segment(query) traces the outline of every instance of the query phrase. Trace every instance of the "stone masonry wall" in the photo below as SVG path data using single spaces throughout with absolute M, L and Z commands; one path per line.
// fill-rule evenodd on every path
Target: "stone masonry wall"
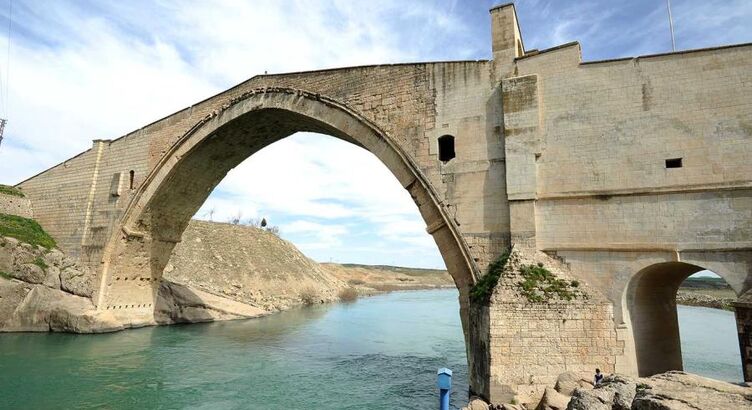
M 15 215 L 27 218 L 33 218 L 33 212 L 30 200 L 28 198 L 11 195 L 3 194 L 0 193 L 0 213 Z
M 520 395 L 524 398 L 539 398 L 546 387 L 555 384 L 557 375 L 569 371 L 580 373 L 584 377 L 594 372 L 595 367 L 607 373 L 615 372 L 615 365 L 624 352 L 624 342 L 617 339 L 611 306 L 608 302 L 577 301 L 563 303 L 549 303 L 540 305 L 520 303 L 494 303 L 489 311 L 490 323 L 489 347 L 491 362 L 491 379 L 497 381 L 499 385 L 491 391 L 491 399 L 495 402 L 509 401 L 510 395 Z

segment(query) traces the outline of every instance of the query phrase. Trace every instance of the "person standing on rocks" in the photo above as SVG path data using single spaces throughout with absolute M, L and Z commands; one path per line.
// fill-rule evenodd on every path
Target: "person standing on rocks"
M 603 379 L 603 375 L 598 367 L 595 370 L 594 382 L 595 386 L 599 385 Z

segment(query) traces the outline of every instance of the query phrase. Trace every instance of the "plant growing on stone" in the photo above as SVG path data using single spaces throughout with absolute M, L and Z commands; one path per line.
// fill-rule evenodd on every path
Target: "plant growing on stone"
M 0 184 L 0 194 L 4 194 L 23 198 L 25 195 L 21 190 L 12 186 L 4 185 L 5 184 Z
M 523 279 L 517 285 L 521 292 L 530 302 L 539 303 L 555 298 L 569 301 L 578 297 L 579 293 L 573 288 L 579 288 L 579 281 L 569 281 L 558 278 L 541 264 L 536 265 L 528 265 L 520 267 L 519 272 Z
M 36 266 L 40 267 L 43 271 L 46 271 L 48 267 L 47 263 L 40 257 L 36 257 L 34 261 L 33 262 Z
M 488 266 L 487 272 L 473 287 L 470 292 L 470 298 L 471 302 L 485 305 L 489 303 L 491 295 L 499 280 L 510 257 L 510 250 L 505 250 L 495 261 Z

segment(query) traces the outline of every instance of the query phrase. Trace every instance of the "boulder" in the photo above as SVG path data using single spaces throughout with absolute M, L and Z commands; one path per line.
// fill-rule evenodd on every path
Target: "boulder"
M 15 266 L 13 270 L 9 274 L 13 277 L 28 283 L 35 284 L 39 284 L 44 281 L 46 276 L 46 272 L 39 266 L 30 262 L 25 264 Z
M 42 284 L 53 289 L 61 289 L 60 270 L 57 266 L 52 265 L 47 268 L 45 278 Z
M 569 396 L 562 394 L 550 387 L 546 387 L 542 398 L 539 404 L 536 408 L 536 410 L 565 410 L 570 400 Z
M 592 383 L 591 383 L 583 378 L 578 374 L 570 371 L 560 374 L 557 379 L 555 386 L 556 391 L 564 395 L 568 396 L 572 396 L 576 388 L 583 388 L 587 389 L 593 387 Z
M 51 331 L 85 333 L 95 333 L 115 331 L 124 329 L 114 318 L 103 312 L 97 312 L 89 299 L 73 295 L 41 285 L 32 285 L 31 289 L 17 305 L 0 329 L 4 331 L 19 332 L 46 332 Z
M 31 286 L 23 282 L 15 280 L 11 280 L 0 277 L 0 329 L 2 329 L 5 321 L 10 318 L 18 306 L 24 299 L 31 289 Z
M 57 249 L 52 249 L 44 255 L 44 259 L 47 264 L 51 266 L 63 267 L 63 261 L 65 257 L 64 253 Z
M 489 405 L 484 401 L 480 399 L 476 398 L 471 398 L 471 399 L 467 406 L 463 407 L 462 410 L 489 410 Z
M 566 408 L 568 410 L 612 410 L 612 405 L 614 397 L 613 391 L 599 388 L 592 389 L 576 388 Z
M 265 310 L 183 285 L 168 281 L 162 281 L 159 289 L 154 316 L 155 320 L 160 324 L 206 322 L 208 321 L 238 319 L 258 317 L 269 313 Z
M 91 297 L 93 293 L 92 275 L 87 270 L 80 270 L 72 266 L 70 266 L 63 269 L 60 275 L 61 286 L 62 290 L 66 291 L 75 295 L 86 297 Z
M 630 408 L 634 410 L 682 410 L 686 409 L 699 410 L 734 409 L 752 409 L 752 388 L 702 377 L 697 375 L 677 371 L 673 371 L 646 378 L 640 379 L 635 397 Z

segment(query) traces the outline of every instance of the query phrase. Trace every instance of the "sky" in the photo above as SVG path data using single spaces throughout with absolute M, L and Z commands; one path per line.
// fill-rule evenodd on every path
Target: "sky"
M 90 147 L 92 138 L 113 139 L 266 71 L 272 73 L 369 64 L 490 58 L 489 9 L 499 2 L 488 0 L 388 0 L 234 1 L 228 0 L 86 1 L 1 0 L 0 9 L 0 115 L 9 120 L 0 152 L 0 183 L 15 184 Z M 314 260 L 442 268 L 443 262 L 413 202 L 389 171 L 372 154 L 335 138 L 313 134 L 297 134 L 261 150 L 228 174 L 195 217 L 223 222 L 238 215 L 244 220 L 263 217 L 280 228 L 281 234 Z M 526 49 L 544 49 L 575 40 L 581 43 L 585 61 L 668 52 L 671 47 L 665 0 L 604 1 L 518 0 L 516 4 Z M 677 50 L 752 42 L 752 0 L 672 0 Z

